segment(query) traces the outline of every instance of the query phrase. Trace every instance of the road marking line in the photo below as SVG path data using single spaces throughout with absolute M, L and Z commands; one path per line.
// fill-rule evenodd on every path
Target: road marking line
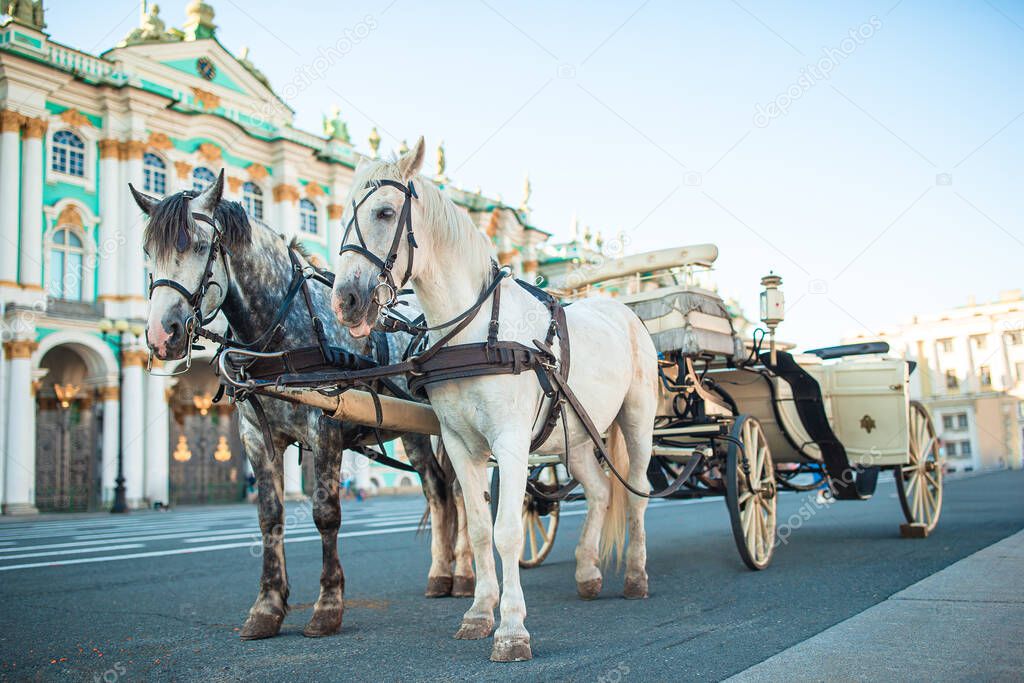
M 89 548 L 54 550 L 46 552 L 37 552 L 27 553 L 0 558 L 3 561 L 53 555 L 79 554 L 84 553 L 142 548 L 146 546 L 141 543 L 133 543 L 131 544 L 126 544 Z
M 236 542 L 209 546 L 193 547 L 159 551 L 76 559 L 61 561 L 30 563 L 0 567 L 0 572 L 13 570 L 46 567 L 59 567 L 71 565 L 145 558 L 208 552 L 253 546 L 254 542 Z M 408 526 L 389 529 L 372 530 L 343 533 L 339 534 L 338 538 L 347 538 L 365 536 L 383 535 L 416 530 L 417 526 Z M 285 538 L 285 543 L 291 543 L 320 541 L 320 535 L 307 537 Z

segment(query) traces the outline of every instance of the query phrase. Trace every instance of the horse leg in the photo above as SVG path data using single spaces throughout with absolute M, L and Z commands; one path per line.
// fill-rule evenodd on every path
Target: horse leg
M 497 514 L 494 526 L 494 541 L 502 562 L 502 590 L 500 606 L 501 622 L 495 634 L 491 660 L 501 662 L 531 660 L 530 636 L 525 627 L 526 605 L 521 586 L 519 561 L 522 553 L 524 535 L 522 513 L 528 473 L 528 431 L 525 437 L 521 434 L 503 434 L 490 446 L 500 469 L 500 487 Z
M 258 487 L 258 510 L 262 539 L 262 571 L 259 593 L 240 632 L 240 638 L 246 640 L 273 637 L 278 633 L 287 611 L 288 585 L 283 542 L 284 528 L 283 444 L 266 444 L 260 428 L 244 418 L 240 423 L 240 437 L 254 471 Z
M 652 451 L 652 440 L 653 420 L 646 417 L 651 412 L 637 409 L 628 398 L 616 420 L 622 432 L 629 458 L 628 481 L 633 488 L 646 492 L 650 486 L 647 473 Z M 646 546 L 645 515 L 649 499 L 629 492 L 627 496 L 628 522 L 628 544 L 626 554 L 626 569 L 623 596 L 628 599 L 638 599 L 647 598 L 649 589 L 646 568 Z
M 445 445 L 463 491 L 468 524 L 468 530 L 475 560 L 477 577 L 473 603 L 464 616 L 459 629 L 454 637 L 458 639 L 483 639 L 490 635 L 494 627 L 494 608 L 498 601 L 499 593 L 492 548 L 492 530 L 491 517 L 488 501 L 486 461 L 475 459 L 459 438 L 455 434 L 445 433 Z
M 568 456 L 571 474 L 583 485 L 587 504 L 586 514 L 578 544 L 575 552 L 576 564 L 575 576 L 578 595 L 585 600 L 592 600 L 597 598 L 601 591 L 603 582 L 600 566 L 600 537 L 610 502 L 610 482 L 594 455 L 592 444 L 588 441 L 584 445 L 571 448 Z
M 337 633 L 341 628 L 344 606 L 344 574 L 338 554 L 337 537 L 341 521 L 341 513 L 339 495 L 339 480 L 343 447 L 340 430 L 324 422 L 329 418 L 320 416 L 317 424 L 318 441 L 315 452 L 316 485 L 313 498 L 313 518 L 322 539 L 322 571 L 320 581 L 320 592 L 311 618 L 302 633 L 308 637 L 320 637 Z M 338 433 L 333 435 L 330 430 Z
M 450 494 L 455 506 L 456 519 L 455 572 L 452 594 L 453 597 L 472 597 L 475 590 L 475 577 L 473 567 L 473 554 L 469 536 L 465 504 L 461 487 L 456 480 L 453 484 Z
M 431 528 L 431 563 L 425 596 L 429 598 L 442 597 L 451 594 L 453 581 L 451 570 L 453 558 L 453 541 L 451 537 L 451 505 L 448 499 L 450 492 L 445 490 L 445 482 L 438 479 L 437 470 L 426 458 L 434 458 L 428 437 L 410 435 L 402 438 L 408 458 L 420 475 L 424 495 L 428 505 Z

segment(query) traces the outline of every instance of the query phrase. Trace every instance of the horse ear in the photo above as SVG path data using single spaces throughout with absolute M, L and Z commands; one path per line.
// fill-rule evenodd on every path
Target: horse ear
M 398 167 L 404 181 L 408 181 L 414 177 L 419 173 L 424 160 L 424 139 L 421 135 L 411 150 L 401 157 L 398 161 Z
M 159 203 L 157 199 L 138 191 L 130 182 L 129 187 L 133 197 L 142 212 L 148 216 L 154 207 Z
M 213 216 L 214 211 L 221 201 L 223 195 L 224 183 L 224 170 L 222 168 L 215 182 L 196 198 L 192 202 L 194 209 L 208 216 Z

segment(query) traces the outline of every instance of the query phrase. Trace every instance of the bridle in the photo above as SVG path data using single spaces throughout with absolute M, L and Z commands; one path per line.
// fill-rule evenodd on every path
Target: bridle
M 189 212 L 193 220 L 206 223 L 211 227 L 212 235 L 206 262 L 199 282 L 193 290 L 189 290 L 186 286 L 173 279 L 163 278 L 154 280 L 151 273 L 148 296 L 151 301 L 154 290 L 160 287 L 168 287 L 182 296 L 191 309 L 185 324 L 185 332 L 187 339 L 187 350 L 185 367 L 179 374 L 187 372 L 191 365 L 192 348 L 200 329 L 212 322 L 220 312 L 227 298 L 227 287 L 213 279 L 213 268 L 217 258 L 221 258 L 226 272 L 230 271 L 222 241 L 222 233 L 215 220 L 201 213 Z M 204 300 L 211 287 L 216 287 L 221 293 L 220 300 L 209 315 L 204 315 L 202 309 Z M 183 253 L 190 246 L 191 238 L 187 236 L 179 237 L 176 247 L 179 253 Z M 185 197 L 190 201 L 193 197 Z
M 339 253 L 354 252 L 364 257 L 380 269 L 373 292 L 373 302 L 383 310 L 390 309 L 397 301 L 399 291 L 408 281 L 412 273 L 414 250 L 418 247 L 413 233 L 411 209 L 411 200 L 418 197 L 413 182 L 404 183 L 388 179 L 368 181 L 364 189 L 368 190 L 360 200 L 352 202 L 353 214 L 346 227 Z M 383 259 L 368 249 L 358 222 L 358 212 L 362 205 L 377 191 L 384 187 L 392 187 L 403 193 L 405 197 L 388 253 Z M 407 234 L 408 248 L 405 271 L 400 283 L 396 284 L 393 274 L 393 269 L 397 259 L 403 233 Z M 348 243 L 349 237 L 353 229 L 358 243 Z

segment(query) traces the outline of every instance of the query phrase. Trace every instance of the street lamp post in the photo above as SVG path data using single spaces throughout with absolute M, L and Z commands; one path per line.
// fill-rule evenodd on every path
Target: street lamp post
M 142 336 L 144 329 L 140 324 L 132 324 L 125 320 L 121 319 L 114 321 L 103 319 L 99 321 L 99 330 L 104 340 L 116 347 L 118 355 L 118 406 L 117 435 L 118 439 L 117 460 L 117 475 L 115 480 L 114 501 L 110 513 L 128 513 L 124 472 L 123 403 L 124 369 L 124 356 L 125 346 Z M 131 337 L 126 341 L 127 336 Z

